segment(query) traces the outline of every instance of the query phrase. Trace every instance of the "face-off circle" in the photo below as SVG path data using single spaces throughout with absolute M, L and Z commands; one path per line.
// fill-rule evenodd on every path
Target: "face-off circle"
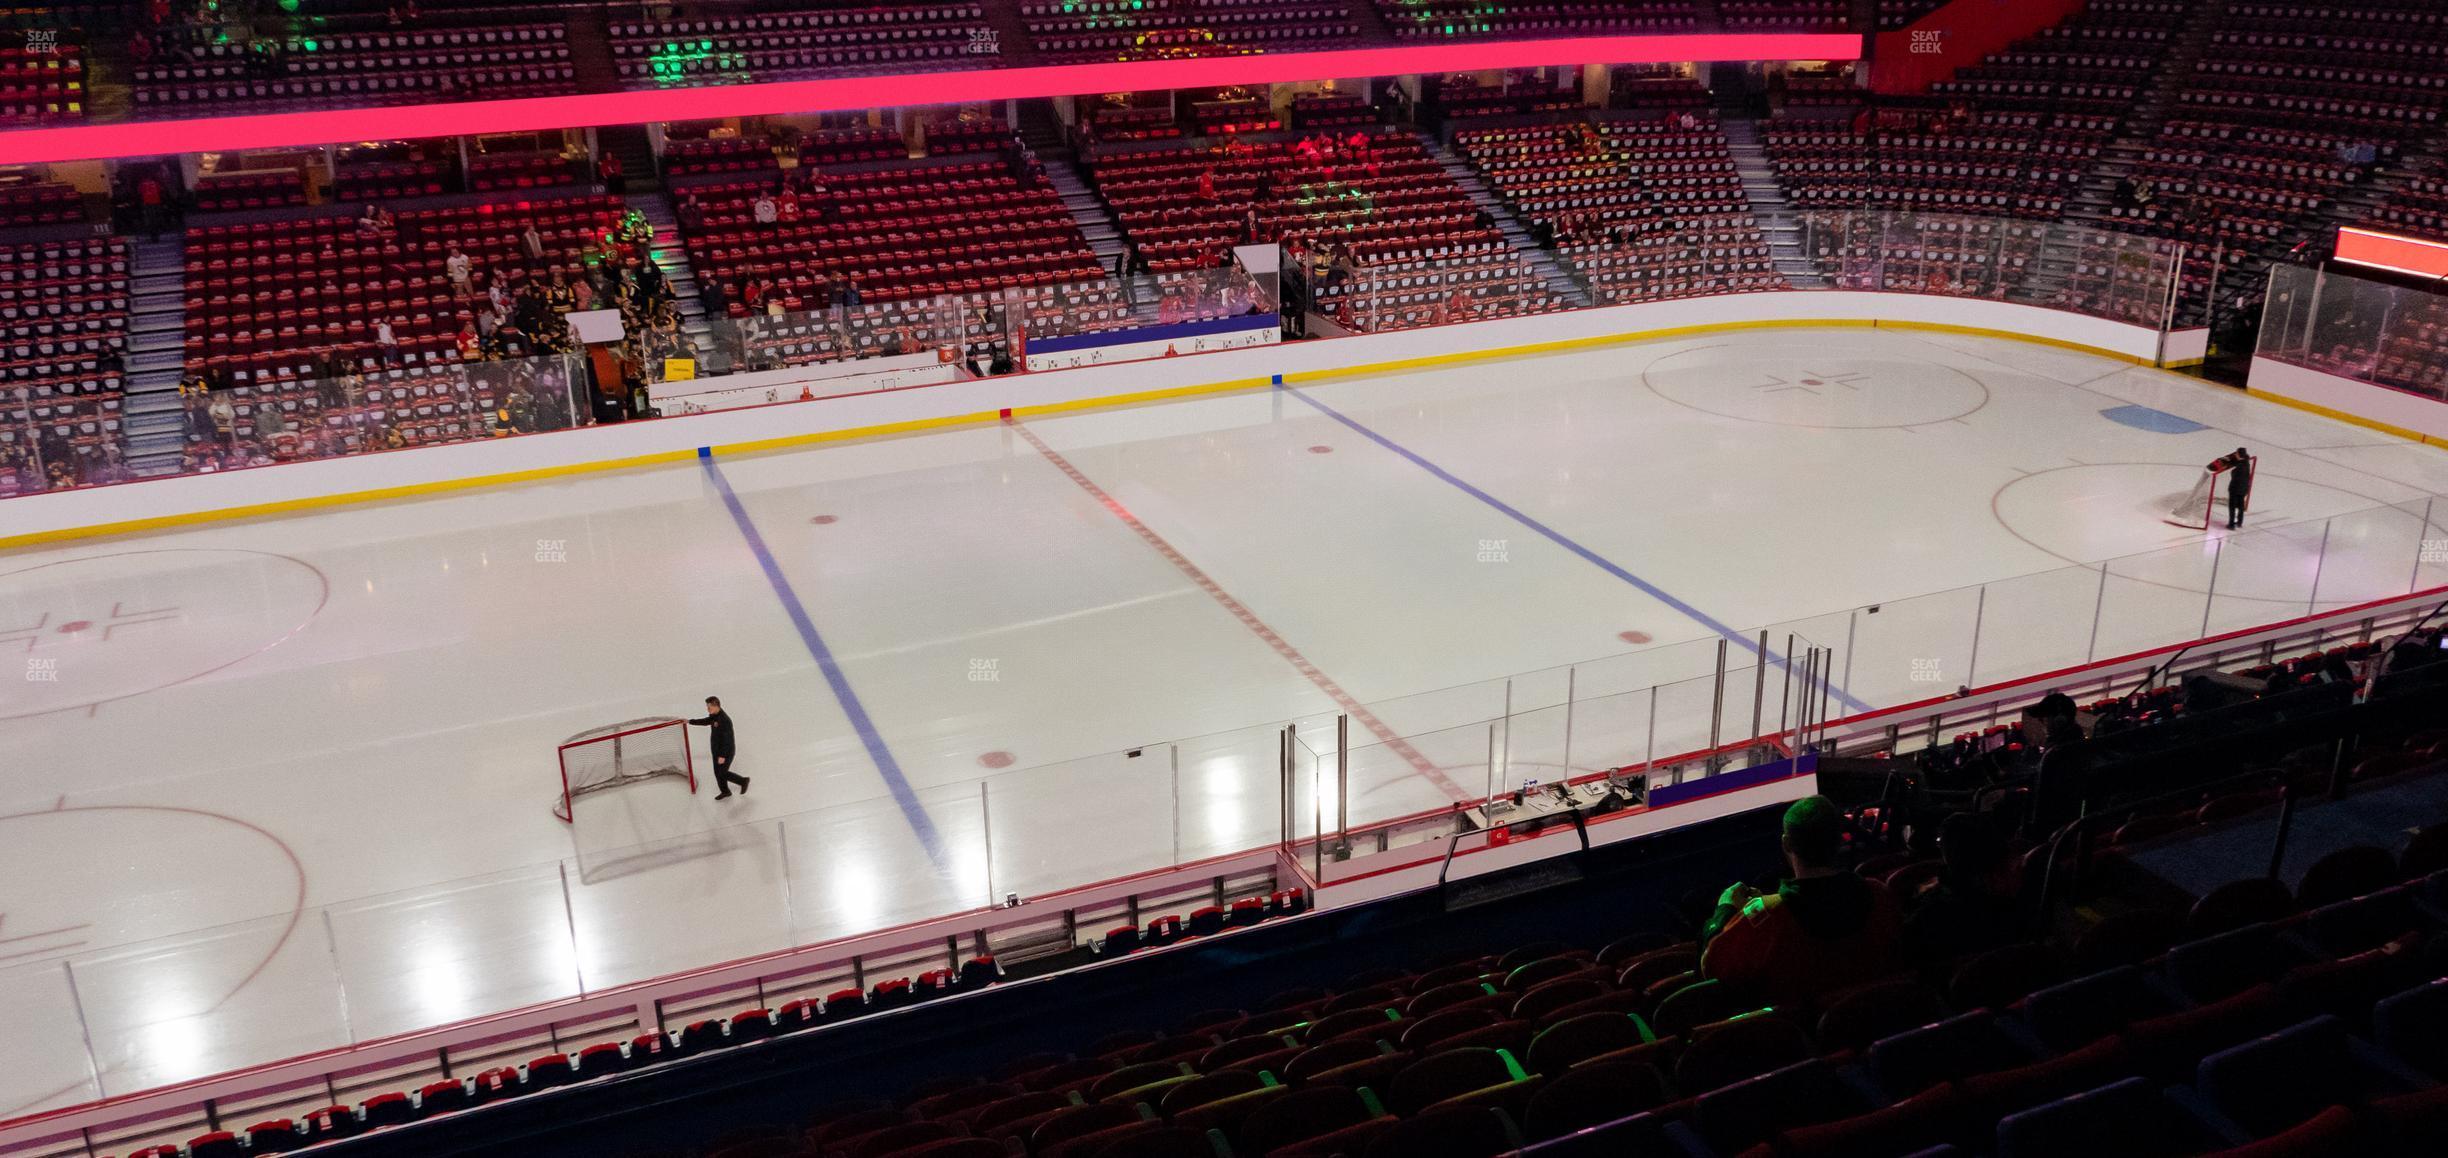
M 1703 345 L 1663 354 L 1642 371 L 1642 382 L 1664 399 L 1695 410 L 1737 420 L 1810 428 L 1869 429 L 1917 426 L 1963 418 L 1988 404 L 1989 388 L 1966 372 L 1934 361 L 1895 358 L 1839 349 Z
M 0 880 L 47 882 L 43 888 L 20 890 L 0 900 L 0 947 L 30 1009 L 42 1015 L 56 1004 L 72 1026 L 75 1010 L 108 1027 L 207 1015 L 230 1000 L 270 964 L 294 934 L 304 909 L 306 881 L 297 857 L 278 837 L 250 823 L 209 811 L 124 804 L 0 814 Z M 5 1116 L 54 1103 L 80 1085 L 0 1108 Z M 55 980 L 68 960 L 75 962 L 76 993 Z
M 302 630 L 326 604 L 329 584 L 317 568 L 289 556 L 237 549 L 154 549 L 90 556 L 0 572 L 0 677 L 9 679 L 14 689 L 1 720 L 92 707 L 196 680 L 269 650 Z
M 2422 533 L 2420 511 L 2381 510 L 2385 500 L 2342 488 L 2263 471 L 2255 480 L 2242 537 L 2219 547 L 2231 535 L 2221 523 L 2205 532 L 2164 521 L 2203 473 L 2199 465 L 2160 463 L 2090 463 L 2045 469 L 2013 479 L 1994 494 L 1991 507 L 1999 524 L 2016 538 L 2069 564 L 2088 565 L 2111 559 L 2113 576 L 2198 595 L 2208 591 L 2214 572 L 2220 597 L 2300 605 L 2309 598 L 2317 577 L 2322 600 L 2375 598 L 2401 591 Z M 2322 533 L 2332 516 L 2353 516 L 2338 521 L 2331 536 Z

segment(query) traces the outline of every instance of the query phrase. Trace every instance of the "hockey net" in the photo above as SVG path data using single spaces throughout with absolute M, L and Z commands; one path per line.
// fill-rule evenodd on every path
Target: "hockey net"
M 2206 529 L 2224 522 L 2228 506 L 2227 488 L 2229 467 L 2205 468 L 2192 488 L 2167 513 L 2165 521 L 2174 525 L 2196 529 Z M 2254 477 L 2258 478 L 2258 457 L 2250 456 Z
M 581 796 L 666 775 L 684 780 L 692 794 L 696 788 L 685 720 L 677 717 L 654 717 L 627 721 L 587 730 L 569 738 L 557 748 L 563 786 L 554 808 L 555 815 L 564 822 L 571 821 L 574 801 Z

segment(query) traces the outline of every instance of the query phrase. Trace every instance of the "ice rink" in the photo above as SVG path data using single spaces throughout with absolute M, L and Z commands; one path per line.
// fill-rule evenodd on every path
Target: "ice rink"
M 2448 536 L 2448 454 L 2151 369 L 2008 339 L 1851 328 L 1744 332 L 1416 371 L 249 521 L 0 555 L 0 1027 L 0 1118 L 1271 842 L 1280 834 L 1275 731 L 1290 721 L 1323 741 L 1337 713 L 1353 716 L 1356 818 L 1386 818 L 1529 777 L 1623 764 L 1705 743 L 1708 663 L 1718 638 L 1766 629 L 1837 649 L 1838 714 L 2448 582 L 2421 544 Z M 555 744 L 577 731 L 642 715 L 696 715 L 712 693 L 734 714 L 750 795 L 717 803 L 698 729 L 699 795 L 666 780 L 580 800 L 575 826 L 555 820 Z M 2262 479 L 2246 533 L 2186 531 L 2161 518 L 2209 460 L 2242 444 L 2260 455 Z M 1566 680 L 1579 716 L 1568 751 L 1558 731 Z

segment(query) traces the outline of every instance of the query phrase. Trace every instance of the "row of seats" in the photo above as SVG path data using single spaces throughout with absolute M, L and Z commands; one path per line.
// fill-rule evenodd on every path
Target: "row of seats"
M 23 180 L 0 183 L 0 229 L 81 222 L 85 217 L 83 197 L 75 187 L 64 182 L 47 180 Z
M 341 201 L 388 200 L 439 195 L 459 187 L 456 159 L 343 158 L 335 162 L 331 188 L 332 194 Z
M 2448 88 L 2438 83 L 2440 54 L 2448 49 L 2448 28 L 2434 13 L 2398 0 L 2352 0 L 2316 8 L 2286 3 L 2237 3 L 2213 31 L 2208 48 L 2184 78 L 2166 122 L 2151 142 L 2155 153 L 2134 166 L 2130 179 L 2152 186 L 2150 204 L 2117 206 L 2115 219 L 2128 230 L 2245 254 L 2222 284 L 2257 284 L 2268 253 L 2276 252 L 2381 164 L 2438 128 Z M 2209 317 L 2207 277 L 2186 285 L 2184 309 L 2189 318 Z
M 790 313 L 832 305 L 836 282 L 855 282 L 863 299 L 879 302 L 989 293 L 1013 286 L 1101 281 L 1105 273 L 1043 173 L 1023 157 L 820 174 L 818 186 L 778 188 L 773 181 L 735 182 L 689 188 L 679 194 L 683 234 L 699 284 L 715 283 L 735 317 L 766 308 L 766 297 L 777 296 Z M 778 220 L 764 225 L 756 220 L 758 203 L 770 201 Z
M 117 481 L 123 451 L 120 442 L 124 385 L 120 364 L 127 349 L 133 270 L 128 244 L 108 238 L 0 246 L 0 492 L 11 493 Z
M 1460 38 L 1465 39 L 1683 33 L 1697 30 L 1697 17 L 1690 0 L 1545 0 L 1541 2 L 1496 6 L 1457 0 L 1373 0 L 1385 23 L 1399 40 Z
M 304 366 L 320 350 L 344 349 L 360 362 L 374 360 L 377 322 L 392 320 L 400 361 L 411 362 L 456 358 L 454 317 L 462 308 L 444 272 L 453 247 L 468 255 L 484 273 L 577 271 L 580 253 L 596 245 L 627 209 L 616 196 L 592 196 L 490 203 L 399 213 L 391 233 L 368 233 L 356 219 L 326 217 L 190 230 L 185 265 L 185 351 L 190 364 L 215 360 L 240 374 Z M 523 253 L 522 234 L 533 224 L 547 252 L 533 263 Z
M 1363 129 L 1344 137 L 1332 134 L 1285 140 L 1241 141 L 1093 154 L 1087 161 L 1091 179 L 1130 243 L 1152 271 L 1162 273 L 1224 265 L 1233 244 L 1315 240 L 1380 241 L 1447 232 L 1473 219 L 1475 208 L 1415 135 L 1398 131 Z
M 1724 0 L 1719 6 L 1728 32 L 1750 32 L 1794 31 L 1835 33 L 1846 31 L 1850 25 L 1852 5 L 1846 0 Z
M 283 1153 L 614 1075 L 631 1073 L 667 1062 L 857 1020 L 989 988 L 1003 979 L 1003 969 L 993 957 L 979 954 L 949 968 L 783 1001 L 773 1006 L 740 1010 L 726 1017 L 698 1018 L 675 1030 L 654 1029 L 631 1038 L 554 1051 L 518 1065 L 493 1065 L 469 1076 L 430 1082 L 416 1089 L 381 1092 L 353 1104 L 335 1104 L 295 1117 L 273 1118 L 238 1129 L 212 1131 L 179 1144 L 160 1144 L 131 1152 L 127 1158 L 241 1158 L 245 1155 Z M 1306 911 L 1306 894 L 1297 888 L 1165 916 L 1108 931 L 1095 948 L 1100 957 L 1116 957 L 1219 935 Z M 1074 1093 L 1092 1084 L 1072 1066 L 1062 1079 L 1041 1082 Z
M 1726 139 L 1710 114 L 1654 108 L 1623 119 L 1461 132 L 1454 143 L 1523 219 L 1548 232 L 1575 273 L 1603 302 L 1618 303 L 1784 288 L 1740 182 Z
M 994 33 L 976 2 L 918 2 L 870 3 L 809 11 L 742 14 L 697 19 L 615 20 L 610 24 L 612 59 L 621 80 L 631 87 L 663 87 L 796 78 L 854 72 L 935 70 L 996 64 Z
M 731 352 L 738 365 L 754 370 L 951 350 L 984 360 L 1021 353 L 1015 335 L 1025 340 L 1124 329 L 1136 324 L 1132 309 L 1122 303 L 1113 282 L 1102 279 L 1013 286 L 992 290 L 812 308 L 817 299 L 780 298 L 786 308 L 779 316 L 734 305 Z
M 1802 207 L 1907 209 L 2053 219 L 2060 215 L 2080 179 L 2119 130 L 2183 23 L 2187 7 L 2178 0 L 2102 0 L 1936 83 L 1930 91 L 1945 107 L 1916 107 L 1907 102 L 1874 110 L 1846 122 L 1831 120 L 1813 102 L 1787 102 L 1798 115 L 1778 118 L 1763 133 L 1769 156 L 1790 196 Z
M 304 172 L 294 167 L 274 170 L 243 170 L 203 175 L 196 181 L 190 196 L 192 207 L 199 212 L 214 212 L 303 206 L 309 202 Z
M 1531 85 L 1514 87 L 1481 83 L 1467 78 L 1448 76 L 1436 85 L 1430 103 L 1435 116 L 1446 121 L 1474 118 L 1573 112 L 1582 106 L 1578 85 L 1568 88 L 1548 88 Z
M 410 103 L 463 98 L 503 99 L 575 92 L 575 75 L 563 28 L 557 24 L 485 25 L 352 33 L 319 33 L 198 44 L 185 62 L 139 66 L 134 73 L 134 97 L 140 114 L 157 116 L 274 109 L 302 104 L 343 105 Z
M 64 33 L 56 24 L 45 23 L 28 34 L 11 30 L 11 43 L 0 47 L 0 126 L 58 123 L 83 119 L 85 103 L 85 53 L 81 34 L 71 28 Z
M 1342 47 L 1354 43 L 1359 30 L 1347 6 L 1327 0 L 1075 0 L 1060 3 L 1024 0 L 1018 11 L 1040 58 L 1056 63 L 1230 55 Z
M 1311 309 L 1334 320 L 1337 325 L 1354 332 L 1379 332 L 1513 317 L 1565 308 L 1566 302 L 1546 285 L 1542 276 L 1498 235 L 1487 234 L 1439 247 L 1433 256 L 1421 259 L 1368 261 L 1346 276 L 1330 276 L 1312 287 Z
M 304 378 L 278 373 L 256 374 L 227 390 L 232 404 L 226 440 L 207 410 L 189 414 L 190 451 L 196 459 L 182 467 L 201 470 L 208 456 L 226 456 L 231 451 L 276 462 L 335 457 L 371 450 L 434 445 L 533 431 L 562 429 L 590 421 L 585 401 L 571 389 L 580 372 L 575 364 L 548 365 L 531 362 L 432 362 L 335 378 Z
M 2448 164 L 2435 160 L 2407 177 L 2401 186 L 2372 215 L 2369 222 L 2376 227 L 2439 240 L 2448 240 Z

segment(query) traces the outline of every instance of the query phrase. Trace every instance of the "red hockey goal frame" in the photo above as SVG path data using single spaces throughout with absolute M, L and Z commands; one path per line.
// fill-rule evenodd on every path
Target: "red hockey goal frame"
M 556 747 L 556 755 L 562 789 L 553 811 L 557 819 L 572 823 L 574 800 L 580 796 L 663 776 L 684 778 L 692 795 L 698 790 L 685 719 L 678 717 L 649 717 L 607 725 L 576 734 Z M 602 779 L 574 783 L 571 774 L 573 752 L 599 752 L 607 744 L 611 746 L 612 773 Z M 636 737 L 654 735 L 661 744 L 677 744 L 678 760 L 658 759 L 651 753 L 631 759 L 624 753 L 639 746 Z
M 2187 493 L 2186 497 L 2173 507 L 2163 520 L 2169 524 L 2194 529 L 2207 530 L 2217 523 L 2218 507 L 2226 501 L 2226 484 L 2223 477 L 2232 467 L 2214 466 L 2205 469 L 2203 475 Z M 2251 465 L 2254 485 L 2259 481 L 2258 455 L 2252 455 L 2247 457 Z

